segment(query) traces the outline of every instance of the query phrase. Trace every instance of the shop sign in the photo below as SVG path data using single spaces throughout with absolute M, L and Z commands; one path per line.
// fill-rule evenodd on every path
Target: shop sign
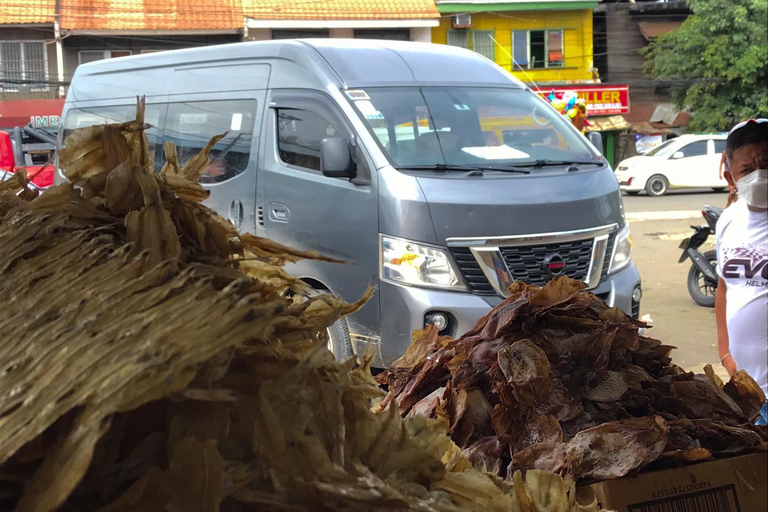
M 34 126 L 49 129 L 58 130 L 61 123 L 61 115 L 65 101 L 64 99 L 44 99 L 42 100 L 20 100 L 0 101 L 0 127 L 9 128 L 17 126 L 25 126 L 31 123 Z
M 648 152 L 654 148 L 658 146 L 663 143 L 662 135 L 642 135 L 636 134 L 635 139 L 636 149 L 638 154 L 644 154 Z
M 61 119 L 60 115 L 44 115 L 42 116 L 30 116 L 30 121 L 33 126 L 37 127 L 58 129 L 60 125 Z
M 629 85 L 599 84 L 594 85 L 568 85 L 549 87 L 551 88 L 542 87 L 533 89 L 538 95 L 545 99 L 554 89 L 555 94 L 558 98 L 562 98 L 562 95 L 568 91 L 575 92 L 578 98 L 584 98 L 587 108 L 588 116 L 602 116 L 629 113 L 630 109 L 629 92 Z

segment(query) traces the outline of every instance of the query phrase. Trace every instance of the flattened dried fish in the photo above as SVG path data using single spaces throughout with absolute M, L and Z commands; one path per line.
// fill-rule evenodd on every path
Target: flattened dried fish
M 453 438 L 481 468 L 496 469 L 498 475 L 510 480 L 517 469 L 539 468 L 570 472 L 570 477 L 616 478 L 661 458 L 668 464 L 689 462 L 714 455 L 740 453 L 765 448 L 768 430 L 751 426 L 765 397 L 751 378 L 742 371 L 724 385 L 707 369 L 709 377 L 688 373 L 671 363 L 669 355 L 674 347 L 638 334 L 638 328 L 645 325 L 586 291 L 583 283 L 560 277 L 541 287 L 514 282 L 507 298 L 458 340 L 436 339 L 437 333 L 418 332 L 406 355 L 377 377 L 390 388 L 385 404 L 395 401 L 402 414 L 436 414 L 438 402 L 426 408 L 421 400 L 439 387 Z M 467 402 L 469 389 L 481 392 L 493 413 L 478 416 L 469 429 L 463 427 L 468 409 Z M 670 439 L 665 437 L 662 417 L 671 420 L 705 420 L 710 423 L 676 426 Z M 726 443 L 724 435 L 731 428 L 735 438 Z

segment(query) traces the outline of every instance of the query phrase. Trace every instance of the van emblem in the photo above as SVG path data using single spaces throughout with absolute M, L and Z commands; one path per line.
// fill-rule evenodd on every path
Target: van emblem
M 558 254 L 550 254 L 545 257 L 542 267 L 553 277 L 556 277 L 564 274 L 566 267 L 566 263 L 564 259 Z

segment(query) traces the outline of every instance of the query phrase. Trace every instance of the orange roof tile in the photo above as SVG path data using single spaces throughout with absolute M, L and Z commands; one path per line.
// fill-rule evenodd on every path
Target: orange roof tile
M 243 27 L 242 0 L 60 0 L 61 28 L 69 30 L 167 30 L 234 29 Z
M 33 24 L 54 23 L 55 19 L 55 0 L 0 0 L 0 24 Z
M 403 19 L 436 19 L 440 17 L 434 0 L 243 0 L 243 13 L 248 17 L 261 20 L 362 20 Z

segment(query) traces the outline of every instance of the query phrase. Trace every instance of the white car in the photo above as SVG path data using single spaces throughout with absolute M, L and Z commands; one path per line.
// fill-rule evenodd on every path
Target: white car
M 651 196 L 662 196 L 672 189 L 691 188 L 711 188 L 718 191 L 726 190 L 728 185 L 725 179 L 719 176 L 719 168 L 722 152 L 725 148 L 726 135 L 684 135 L 667 141 L 645 154 L 632 157 L 620 162 L 615 173 L 621 189 L 632 196 L 644 190 Z

